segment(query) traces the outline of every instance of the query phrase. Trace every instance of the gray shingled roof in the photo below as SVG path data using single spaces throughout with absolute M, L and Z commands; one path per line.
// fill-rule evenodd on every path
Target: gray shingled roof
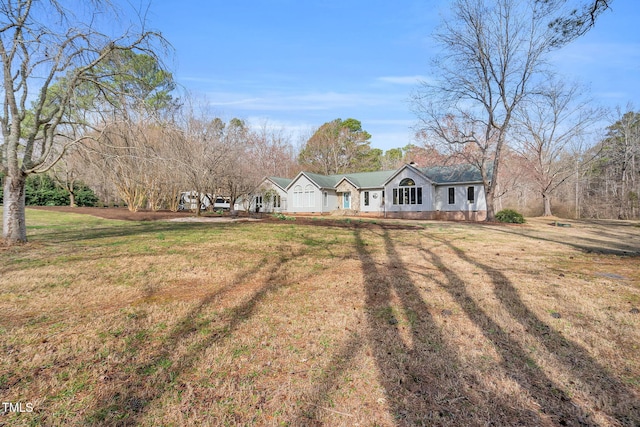
M 304 172 L 305 176 L 306 176 L 311 180 L 317 184 L 321 188 L 333 188 L 345 175 L 327 175 L 329 176 L 314 173 Z
M 306 176 L 317 184 L 320 188 L 334 188 L 342 179 L 346 178 L 358 188 L 373 188 L 382 187 L 384 184 L 396 171 L 391 170 L 387 171 L 365 172 L 348 174 L 329 175 L 327 176 L 319 174 L 304 172 Z
M 381 188 L 399 170 L 387 170 L 385 171 L 368 172 L 334 175 L 325 175 L 307 172 L 303 172 L 308 178 L 314 182 L 321 188 L 334 188 L 342 179 L 346 178 L 358 188 Z M 443 166 L 420 168 L 416 168 L 437 184 L 458 183 L 481 182 L 482 178 L 479 169 L 472 165 L 454 165 L 450 166 Z M 293 181 L 290 179 L 274 177 L 269 177 L 272 181 L 285 188 Z
M 468 165 L 437 166 L 433 167 L 420 168 L 418 169 L 433 181 L 438 184 L 452 183 L 481 182 L 482 178 L 480 171 L 476 166 L 466 164 Z
M 341 180 L 343 176 L 346 178 L 359 188 L 375 188 L 382 187 L 387 180 L 397 171 L 394 170 L 389 170 L 385 171 L 367 172 L 339 175 Z
M 275 177 L 268 177 L 270 180 L 283 189 L 287 189 L 285 188 L 291 183 L 292 179 L 287 178 Z

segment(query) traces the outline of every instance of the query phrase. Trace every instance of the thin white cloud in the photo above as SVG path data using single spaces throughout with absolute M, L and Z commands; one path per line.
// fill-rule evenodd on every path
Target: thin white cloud
M 242 106 L 253 105 L 262 101 L 262 98 L 257 97 L 251 98 L 243 98 L 242 97 L 235 99 L 223 100 L 219 100 L 209 101 L 210 106 L 220 107 L 237 106 Z M 225 99 L 215 96 L 218 94 L 207 94 L 215 98 L 212 99 Z
M 280 93 L 269 93 L 258 96 L 251 96 L 245 93 L 219 92 L 208 92 L 207 96 L 210 105 L 216 107 L 225 107 L 232 106 L 246 110 L 259 111 L 315 111 L 332 110 L 342 108 L 385 105 L 390 102 L 389 97 L 383 94 L 367 93 L 339 93 L 335 92 L 311 93 L 295 95 Z
M 615 101 L 621 101 L 623 102 L 628 100 L 630 95 L 628 92 L 618 91 L 605 92 L 599 91 L 594 94 L 594 96 L 598 99 L 607 99 Z
M 386 83 L 401 85 L 415 85 L 422 82 L 429 81 L 429 77 L 420 75 L 414 75 L 412 76 L 385 76 L 377 78 L 378 81 Z
M 293 135 L 307 132 L 317 127 L 317 124 L 313 124 L 303 119 L 298 120 L 292 119 L 285 120 L 283 119 L 270 117 L 268 116 L 257 115 L 255 116 L 249 116 L 247 120 L 251 128 L 257 130 L 262 129 L 264 125 L 269 129 L 278 130 L 282 130 L 286 133 Z

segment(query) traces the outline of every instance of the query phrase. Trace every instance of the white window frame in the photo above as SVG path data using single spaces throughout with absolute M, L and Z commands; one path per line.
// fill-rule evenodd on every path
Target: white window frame
M 295 208 L 303 207 L 302 203 L 303 199 L 303 190 L 301 185 L 296 185 L 294 188 L 294 194 L 293 192 L 294 199 L 293 203 Z
M 400 181 L 400 184 L 407 183 L 407 185 L 399 185 L 393 188 L 393 192 L 392 205 L 423 205 L 423 187 L 415 185 L 415 181 L 410 178 L 406 178 Z
M 307 186 L 306 184 L 304 191 L 305 195 L 304 199 L 306 199 L 308 208 L 309 207 L 314 207 L 314 193 L 315 193 L 312 185 L 308 184 Z

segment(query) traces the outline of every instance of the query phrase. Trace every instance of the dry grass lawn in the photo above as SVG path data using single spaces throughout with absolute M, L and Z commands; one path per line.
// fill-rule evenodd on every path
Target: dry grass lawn
M 28 210 L 28 245 L 0 248 L 0 399 L 4 402 L 32 404 L 33 412 L 0 412 L 0 425 L 110 425 L 175 426 L 191 425 L 392 426 L 417 425 L 640 426 L 640 228 L 637 222 L 570 222 L 573 227 L 551 227 L 548 219 L 533 219 L 521 226 L 437 222 L 357 221 L 274 221 L 231 224 L 109 221 L 85 215 Z

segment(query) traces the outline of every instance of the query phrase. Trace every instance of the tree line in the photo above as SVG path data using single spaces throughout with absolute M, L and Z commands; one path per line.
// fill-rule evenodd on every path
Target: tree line
M 436 62 L 436 78 L 416 91 L 412 102 L 419 121 L 416 143 L 383 152 L 370 146 L 370 136 L 356 118 L 336 119 L 319 126 L 297 150 L 284 130 L 250 124 L 236 118 L 227 121 L 214 116 L 190 96 L 175 97 L 175 83 L 162 58 L 169 49 L 160 32 L 147 30 L 142 12 L 137 25 L 115 19 L 123 14 L 112 2 L 73 2 L 20 0 L 6 4 L 0 12 L 0 59 L 2 67 L 3 108 L 0 112 L 2 139 L 0 155 L 3 190 L 3 239 L 10 243 L 27 241 L 24 212 L 27 177 L 47 173 L 68 191 L 72 205 L 80 181 L 88 184 L 105 203 L 122 201 L 131 209 L 175 209 L 180 191 L 223 194 L 233 201 L 253 189 L 264 175 L 290 177 L 302 169 L 328 174 L 389 169 L 411 160 L 421 165 L 463 162 L 475 164 L 482 173 L 491 220 L 497 205 L 514 203 L 531 206 L 530 192 L 543 201 L 544 213 L 551 214 L 551 200 L 567 199 L 573 181 L 574 215 L 629 218 L 638 216 L 637 149 L 637 113 L 627 111 L 608 128 L 606 136 L 595 145 L 586 144 L 587 131 L 601 114 L 577 87 L 566 84 L 546 66 L 549 53 L 585 33 L 613 0 L 583 0 L 581 8 L 567 9 L 564 0 L 455 0 L 435 39 L 443 52 Z

